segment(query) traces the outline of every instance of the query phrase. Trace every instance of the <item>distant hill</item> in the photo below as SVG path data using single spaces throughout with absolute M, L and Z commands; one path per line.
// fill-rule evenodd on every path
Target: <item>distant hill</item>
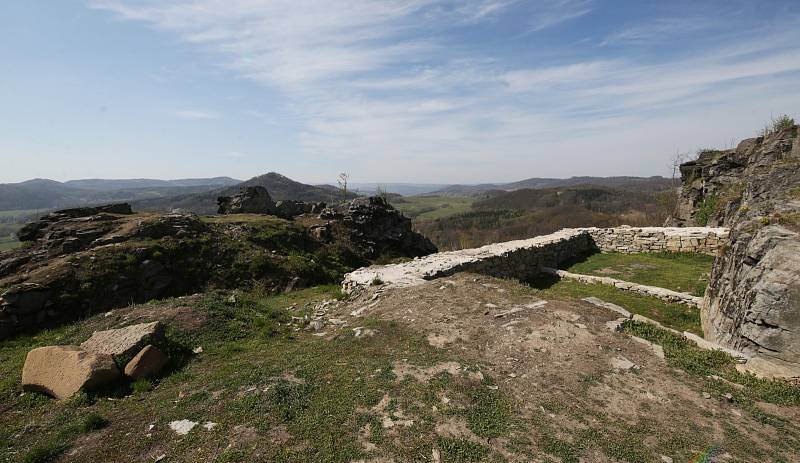
M 136 201 L 132 204 L 135 210 L 152 211 L 159 211 L 180 209 L 201 214 L 214 214 L 217 210 L 217 197 L 222 196 L 229 196 L 238 192 L 242 187 L 253 186 L 264 186 L 275 201 L 288 199 L 312 202 L 329 202 L 342 199 L 342 193 L 335 187 L 328 185 L 308 185 L 295 181 L 275 172 L 271 172 L 256 177 L 236 185 L 223 188 L 218 188 L 198 194 L 189 194 L 146 200 Z M 349 193 L 347 198 L 355 198 L 357 194 Z
M 659 176 L 647 177 L 630 177 L 626 176 L 614 177 L 573 177 L 565 179 L 549 178 L 531 178 L 515 182 L 498 184 L 458 185 L 451 185 L 427 194 L 433 196 L 493 197 L 497 195 L 499 191 L 511 191 L 526 188 L 534 189 L 559 188 L 583 185 L 588 185 L 615 188 L 623 190 L 646 191 L 661 190 L 678 187 L 679 181 Z
M 18 183 L 0 184 L 0 211 L 42 209 L 52 209 L 119 201 L 131 201 L 197 193 L 238 183 L 239 181 L 225 177 L 207 179 L 155 180 L 144 179 L 122 180 L 110 180 L 96 179 L 61 182 L 45 179 L 34 179 Z
M 92 179 L 72 180 L 64 182 L 64 185 L 70 186 L 82 189 L 103 191 L 120 190 L 126 190 L 150 188 L 189 187 L 216 186 L 221 187 L 235 185 L 242 181 L 228 177 L 216 177 L 214 178 L 180 179 L 174 180 L 142 179 Z

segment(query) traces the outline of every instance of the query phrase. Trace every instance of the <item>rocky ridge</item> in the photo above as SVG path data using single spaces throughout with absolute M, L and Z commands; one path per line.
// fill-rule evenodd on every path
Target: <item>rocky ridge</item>
M 776 131 L 765 136 L 743 140 L 735 149 L 703 152 L 698 159 L 681 165 L 683 184 L 675 217 L 669 223 L 676 225 L 719 225 L 730 227 L 730 243 L 723 254 L 716 259 L 703 305 L 702 319 L 705 338 L 754 355 L 772 364 L 772 369 L 784 376 L 800 376 L 800 142 L 798 138 L 798 125 Z
M 21 330 L 55 324 L 134 302 L 190 294 L 209 287 L 226 288 L 248 287 L 258 282 L 272 292 L 338 281 L 344 273 L 381 257 L 414 257 L 436 251 L 431 243 L 411 230 L 410 220 L 381 200 L 358 200 L 352 204 L 325 210 L 321 215 L 305 214 L 296 220 L 288 220 L 269 214 L 235 214 L 203 218 L 192 214 L 134 214 L 128 204 L 64 210 L 52 213 L 26 226 L 19 235 L 26 244 L 23 248 L 0 254 L 0 338 Z M 306 204 L 285 203 L 285 210 L 307 210 Z M 272 204 L 266 191 L 258 191 L 261 204 Z

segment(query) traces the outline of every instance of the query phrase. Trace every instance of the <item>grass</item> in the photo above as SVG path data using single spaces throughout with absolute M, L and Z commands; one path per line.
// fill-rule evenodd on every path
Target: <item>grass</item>
M 562 299 L 578 299 L 593 296 L 623 307 L 632 313 L 639 314 L 657 321 L 668 327 L 681 331 L 688 331 L 702 336 L 702 330 L 700 324 L 699 310 L 682 304 L 667 303 L 653 297 L 644 296 L 628 291 L 621 290 L 612 286 L 599 284 L 586 284 L 570 280 L 563 280 L 556 277 L 542 276 L 531 282 L 532 287 L 538 290 L 537 296 L 543 298 Z
M 470 198 L 456 197 L 432 196 L 411 196 L 392 201 L 392 205 L 408 217 L 416 221 L 422 221 L 433 220 L 452 216 L 464 213 L 470 211 L 474 199 Z
M 640 253 L 634 254 L 612 253 L 596 253 L 576 262 L 564 266 L 567 271 L 574 273 L 609 277 L 640 284 L 661 287 L 698 296 L 703 296 L 707 284 L 707 280 L 714 258 L 703 254 L 691 253 Z
M 12 240 L 3 240 L 5 241 L 0 241 L 0 252 L 18 248 L 22 246 L 23 243 L 19 242 L 21 241 Z
M 751 409 L 755 402 L 766 402 L 786 406 L 800 406 L 800 385 L 794 385 L 789 382 L 759 379 L 751 375 L 741 373 L 734 368 L 735 360 L 729 355 L 720 351 L 701 349 L 683 337 L 649 324 L 628 320 L 623 325 L 624 331 L 662 346 L 669 365 L 683 370 L 690 374 L 702 377 L 716 376 L 744 387 L 738 388 L 726 382 L 708 378 L 707 386 L 714 391 L 716 396 L 721 399 L 724 394 L 732 394 L 733 401 Z
M 125 461 L 156 449 L 171 461 L 209 461 L 348 462 L 377 456 L 358 440 L 371 442 L 396 461 L 414 461 L 431 457 L 431 449 L 438 446 L 447 461 L 496 461 L 491 448 L 462 439 L 441 439 L 434 428 L 438 416 L 461 416 L 478 437 L 506 439 L 514 426 L 513 408 L 501 392 L 485 387 L 493 382 L 487 375 L 483 381 L 460 375 L 440 374 L 428 382 L 394 375 L 392 365 L 401 362 L 421 367 L 460 360 L 430 346 L 424 338 L 390 322 L 364 320 L 364 325 L 378 332 L 374 337 L 355 338 L 349 330 L 329 341 L 303 331 L 303 319 L 314 310 L 316 301 L 341 297 L 337 286 L 325 286 L 274 296 L 251 292 L 237 292 L 233 301 L 226 292 L 210 292 L 191 302 L 195 318 L 206 320 L 201 327 L 181 329 L 168 323 L 168 337 L 183 346 L 202 346 L 204 350 L 181 369 L 150 383 L 136 382 L 111 401 L 104 396 L 79 394 L 76 400 L 60 403 L 31 392 L 20 396 L 20 371 L 26 352 L 36 346 L 80 342 L 101 324 L 113 322 L 101 316 L 32 337 L 17 337 L 0 345 L 0 405 L 14 412 L 0 414 L 0 460 L 44 462 L 70 451 L 70 461 Z M 170 431 L 167 423 L 178 419 L 218 423 L 213 432 L 198 426 L 183 438 Z M 382 420 L 408 417 L 414 424 L 383 429 Z M 183 299 L 151 303 L 168 307 L 188 304 Z M 86 440 L 80 436 L 102 431 L 102 438 Z M 385 395 L 391 399 L 385 409 L 378 407 Z M 35 421 L 36 432 L 26 432 L 26 425 Z M 442 395 L 451 399 L 447 405 L 441 404 Z M 363 437 L 367 424 L 371 435 Z

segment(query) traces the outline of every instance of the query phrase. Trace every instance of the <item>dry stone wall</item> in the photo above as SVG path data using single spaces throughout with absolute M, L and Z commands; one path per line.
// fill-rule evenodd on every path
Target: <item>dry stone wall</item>
M 554 267 L 571 258 L 594 251 L 611 251 L 631 253 L 642 252 L 672 251 L 714 253 L 727 241 L 728 229 L 695 227 L 690 228 L 626 227 L 611 228 L 592 228 L 564 229 L 552 234 L 521 240 L 492 244 L 478 248 L 432 254 L 406 263 L 362 268 L 346 275 L 343 285 L 344 290 L 349 292 L 360 286 L 367 286 L 377 283 L 385 283 L 391 286 L 408 286 L 460 272 L 467 271 L 504 278 L 531 279 L 537 275 L 546 267 Z
M 596 246 L 602 251 L 612 251 L 625 253 L 658 252 L 664 251 L 673 252 L 687 252 L 717 255 L 722 247 L 728 240 L 728 228 L 690 227 L 623 227 L 610 228 L 586 228 Z

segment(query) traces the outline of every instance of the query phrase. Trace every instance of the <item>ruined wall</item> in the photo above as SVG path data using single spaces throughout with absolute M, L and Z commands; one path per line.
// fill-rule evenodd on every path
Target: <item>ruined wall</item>
M 676 224 L 719 224 L 730 228 L 729 246 L 715 261 L 701 313 L 705 338 L 767 360 L 777 368 L 792 370 L 800 376 L 800 143 L 798 139 L 798 127 L 794 126 L 763 137 L 744 140 L 733 150 L 705 152 L 697 160 L 681 165 L 683 181 L 677 214 L 669 223 Z
M 539 274 L 543 267 L 557 267 L 560 263 L 577 256 L 595 251 L 638 252 L 676 251 L 714 253 L 727 242 L 727 228 L 701 228 L 618 227 L 614 228 L 594 228 L 564 229 L 552 234 L 529 239 L 498 243 L 476 248 L 434 254 L 401 264 L 366 267 L 346 275 L 343 285 L 345 291 L 351 291 L 360 286 L 368 286 L 375 280 L 395 286 L 407 286 L 464 271 L 479 273 L 503 278 L 530 279 Z
M 684 228 L 676 227 L 622 227 L 610 228 L 585 228 L 591 236 L 594 243 L 601 251 L 608 252 L 637 253 L 644 252 L 687 252 L 717 255 L 722 246 L 726 244 L 728 239 L 728 230 L 723 228 L 689 227 Z

